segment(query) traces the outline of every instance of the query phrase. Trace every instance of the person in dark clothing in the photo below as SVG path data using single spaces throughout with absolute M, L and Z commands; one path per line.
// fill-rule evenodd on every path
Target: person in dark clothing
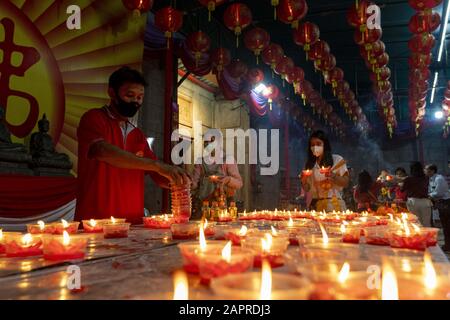
M 354 191 L 354 198 L 357 205 L 357 210 L 359 211 L 370 210 L 377 210 L 378 197 L 383 184 L 379 181 L 374 181 L 369 173 L 364 169 L 358 176 L 358 183 Z

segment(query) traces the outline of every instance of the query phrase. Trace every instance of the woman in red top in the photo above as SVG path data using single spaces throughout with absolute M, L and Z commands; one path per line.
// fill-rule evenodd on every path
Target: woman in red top
M 375 183 L 370 175 L 367 171 L 363 170 L 358 176 L 358 183 L 355 187 L 354 194 L 354 198 L 357 205 L 357 210 L 360 211 L 371 210 L 375 210 L 378 202 L 378 197 L 380 193 L 382 186 L 381 182 L 375 181 Z
M 407 178 L 407 174 L 405 169 L 401 167 L 400 167 L 395 170 L 395 181 L 398 183 L 391 189 L 391 193 L 395 195 L 395 197 L 394 202 L 398 205 L 402 207 L 406 207 L 406 204 L 407 196 L 406 192 L 402 191 L 403 181 Z

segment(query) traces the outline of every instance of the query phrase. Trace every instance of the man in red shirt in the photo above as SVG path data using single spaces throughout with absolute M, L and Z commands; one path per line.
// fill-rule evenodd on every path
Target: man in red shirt
M 186 172 L 178 167 L 168 165 L 158 160 L 149 147 L 144 133 L 132 124 L 129 119 L 135 115 L 143 103 L 145 80 L 139 72 L 124 66 L 110 75 L 108 93 L 111 98 L 109 105 L 87 111 L 81 118 L 77 132 L 78 140 L 78 189 L 75 219 L 104 219 L 113 216 L 119 218 L 126 218 L 128 222 L 136 224 L 142 223 L 142 218 L 144 214 L 144 174 L 149 173 L 159 186 L 167 187 L 169 182 L 177 184 L 190 184 L 190 179 Z

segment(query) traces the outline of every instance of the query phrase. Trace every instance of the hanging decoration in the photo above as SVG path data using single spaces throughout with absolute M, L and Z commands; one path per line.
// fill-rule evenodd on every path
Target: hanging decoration
M 306 54 L 306 59 L 308 59 L 308 52 L 310 51 L 311 45 L 315 44 L 319 40 L 320 36 L 320 32 L 318 26 L 310 22 L 307 22 L 300 24 L 298 28 L 294 30 L 293 35 L 294 41 L 297 45 L 302 46 Z
M 231 55 L 229 50 L 225 48 L 217 48 L 212 51 L 211 56 L 211 61 L 214 74 L 215 73 L 219 73 L 219 74 L 223 71 L 225 67 L 229 65 L 231 61 Z
M 236 47 L 240 46 L 239 45 L 239 37 L 243 30 L 251 24 L 252 20 L 252 14 L 249 8 L 245 4 L 239 3 L 232 3 L 225 11 L 224 16 L 224 20 L 226 27 L 235 33 L 236 37 Z
M 299 21 L 305 17 L 307 13 L 308 9 L 307 4 L 305 0 L 281 0 L 281 1 L 278 7 L 278 16 L 279 20 L 286 24 L 290 24 L 294 30 L 298 28 Z
M 170 7 L 165 7 L 159 10 L 155 14 L 155 24 L 160 30 L 164 32 L 167 39 L 167 46 L 169 49 L 169 43 L 170 45 L 169 39 L 172 38 L 172 34 L 180 30 L 183 24 L 183 12 L 179 11 L 174 8 L 169 6 Z
M 190 33 L 186 39 L 186 45 L 188 49 L 194 53 L 195 57 L 196 64 L 198 67 L 198 61 L 203 53 L 204 53 L 210 50 L 211 41 L 208 35 L 205 33 L 201 31 Z
M 261 28 L 254 28 L 248 31 L 247 31 L 244 37 L 244 42 L 246 47 L 254 53 L 256 57 L 256 64 L 259 65 L 259 57 L 261 53 L 270 43 L 270 36 L 267 31 Z

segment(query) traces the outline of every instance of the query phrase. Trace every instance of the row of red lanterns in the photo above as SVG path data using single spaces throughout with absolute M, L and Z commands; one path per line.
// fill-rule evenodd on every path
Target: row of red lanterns
M 432 10 L 435 7 L 440 4 L 443 0 L 410 0 L 409 3 L 411 7 L 417 11 L 411 18 L 409 22 L 409 29 L 413 34 L 412 38 L 408 41 L 408 46 L 411 52 L 408 62 L 410 68 L 409 75 L 409 108 L 411 120 L 415 125 L 416 135 L 418 135 L 421 123 L 425 117 L 426 111 L 426 99 L 428 94 L 430 73 L 429 67 L 432 60 L 432 56 L 431 52 L 436 42 L 435 37 L 431 34 L 440 26 L 440 15 Z
M 443 136 L 445 139 L 449 137 L 450 131 L 450 81 L 448 81 L 446 90 L 445 90 L 444 94 L 444 98 L 442 102 L 442 108 L 444 123 L 443 132 Z
M 389 135 L 392 137 L 394 129 L 397 125 L 397 118 L 396 120 L 392 89 L 390 81 L 391 71 L 388 66 L 389 60 L 389 56 L 385 50 L 385 44 L 381 41 L 382 33 L 382 29 L 377 26 L 368 26 L 367 23 L 369 17 L 368 8 L 375 3 L 365 0 L 361 0 L 350 7 L 347 13 L 347 20 L 349 24 L 355 28 L 354 39 L 355 43 L 359 45 L 360 49 L 360 54 L 370 72 L 370 79 L 373 84 L 372 89 L 376 99 L 380 116 L 384 119 Z

